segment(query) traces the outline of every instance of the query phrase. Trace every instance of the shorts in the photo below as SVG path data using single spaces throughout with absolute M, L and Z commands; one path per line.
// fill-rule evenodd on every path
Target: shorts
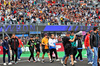
M 73 55 L 73 49 L 71 48 L 66 48 L 65 51 L 65 53 L 67 57 L 71 55 Z
M 38 49 L 37 48 L 36 53 L 41 51 L 39 50 L 41 49 Z
M 77 48 L 76 47 L 72 47 L 72 49 L 71 49 L 73 53 L 73 55 L 76 55 L 77 53 Z
M 98 49 L 98 58 L 100 58 L 100 46 Z
M 47 53 L 45 52 L 50 53 L 50 50 L 48 49 L 43 49 L 43 54 Z

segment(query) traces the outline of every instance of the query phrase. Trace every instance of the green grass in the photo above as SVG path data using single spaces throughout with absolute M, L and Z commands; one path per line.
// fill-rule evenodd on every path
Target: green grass
M 30 56 L 30 52 L 22 52 L 24 53 L 20 56 L 23 57 L 29 57 Z M 63 57 L 65 55 L 64 52 L 56 52 L 58 53 L 58 57 Z M 82 53 L 83 58 L 87 58 L 86 54 L 86 50 L 83 50 Z M 40 57 L 42 57 L 42 54 L 44 53 L 40 53 Z M 46 52 L 45 57 L 48 57 L 47 53 Z M 0 57 L 3 57 L 3 55 L 0 55 Z M 33 54 L 36 55 L 36 52 Z M 78 53 L 77 52 L 77 54 L 78 54 Z M 7 58 L 7 55 L 6 56 Z

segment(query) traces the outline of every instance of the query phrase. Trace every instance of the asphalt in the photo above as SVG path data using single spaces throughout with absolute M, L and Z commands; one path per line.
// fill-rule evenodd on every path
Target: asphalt
M 14 64 L 10 66 L 64 66 L 59 62 L 54 61 L 53 63 L 50 63 L 48 58 L 45 58 L 45 63 L 39 62 L 35 62 L 37 63 L 31 62 L 33 61 L 29 62 L 26 60 L 29 58 L 21 58 L 21 61 L 18 61 L 18 64 Z M 91 66 L 93 65 L 88 65 L 87 62 L 88 62 L 87 59 L 82 59 L 85 61 L 82 62 L 78 61 L 76 65 L 75 63 L 75 66 Z M 2 58 L 0 58 L 0 66 L 3 66 Z M 73 66 L 69 64 L 69 61 L 67 62 L 68 66 Z M 7 63 L 7 58 L 6 61 Z M 41 58 L 40 57 L 40 59 L 41 59 Z M 60 59 L 61 59 L 61 58 L 60 57 Z

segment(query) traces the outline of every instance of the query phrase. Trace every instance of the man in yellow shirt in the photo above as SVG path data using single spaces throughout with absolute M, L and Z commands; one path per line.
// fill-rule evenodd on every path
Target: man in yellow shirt
M 44 56 L 47 51 L 47 53 L 51 63 L 54 61 L 51 60 L 50 53 L 48 43 L 48 34 L 44 34 L 44 38 L 42 40 L 42 49 L 43 53 L 42 58 L 42 63 L 44 63 Z

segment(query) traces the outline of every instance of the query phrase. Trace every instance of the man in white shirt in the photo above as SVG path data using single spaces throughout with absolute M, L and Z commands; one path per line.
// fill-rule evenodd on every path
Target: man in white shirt
M 51 38 L 49 40 L 49 46 L 51 59 L 52 59 L 52 53 L 54 52 L 56 56 L 56 61 L 59 61 L 57 54 L 56 47 L 56 42 L 58 42 L 56 38 L 55 40 L 54 34 L 51 34 Z

